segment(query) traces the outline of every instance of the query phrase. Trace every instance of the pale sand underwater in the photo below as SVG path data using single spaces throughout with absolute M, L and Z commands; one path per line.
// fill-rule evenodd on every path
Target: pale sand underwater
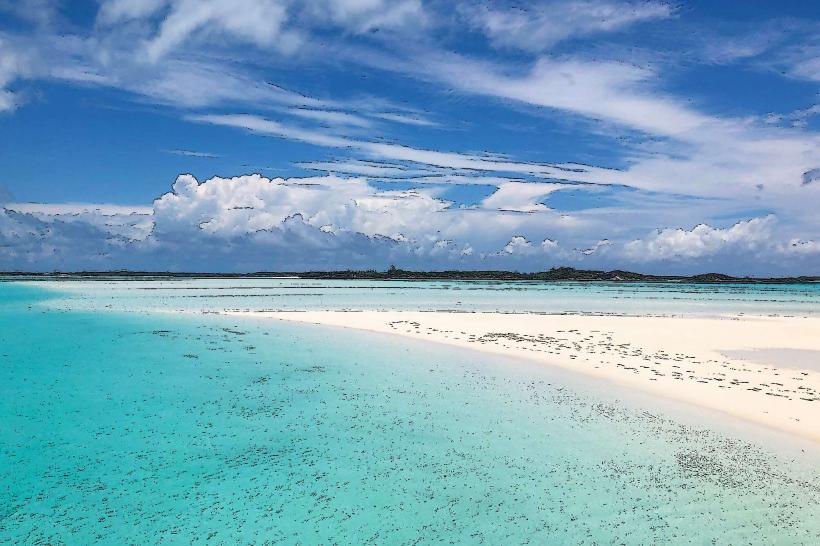
M 626 301 L 602 288 L 410 283 L 380 288 L 375 284 L 303 286 L 302 281 L 229 281 L 156 284 L 115 281 L 103 283 L 0 284 L 0 414 L 0 465 L 15 470 L 0 477 L 0 543 L 256 543 L 661 544 L 817 544 L 820 539 L 820 443 L 697 406 L 649 394 L 674 371 L 682 375 L 668 389 L 744 390 L 764 405 L 781 393 L 789 411 L 813 380 L 812 370 L 784 370 L 773 382 L 749 371 L 741 376 L 721 366 L 758 369 L 717 354 L 760 345 L 771 346 L 779 359 L 791 345 L 790 366 L 811 360 L 813 322 L 764 316 L 816 315 L 816 296 L 793 286 L 773 304 L 760 304 L 767 290 L 733 292 L 727 305 L 714 305 L 711 297 L 677 286 L 671 299 L 654 299 L 666 286 Z M 545 308 L 600 308 L 599 314 L 702 312 L 715 317 L 730 304 L 752 317 L 736 321 L 534 314 Z M 336 322 L 327 326 L 267 318 L 266 314 L 225 315 L 226 309 L 344 309 L 378 305 L 398 312 L 284 314 L 280 317 Z M 494 313 L 532 311 L 533 315 L 420 312 L 431 307 L 450 308 L 467 297 L 473 303 L 488 300 Z M 744 358 L 770 360 L 772 351 L 748 348 Z M 796 291 L 803 294 L 799 307 L 786 302 Z M 792 336 L 795 325 L 805 325 L 807 332 Z M 622 296 L 635 287 L 617 288 Z
M 393 334 L 492 353 L 529 359 L 607 380 L 619 385 L 717 411 L 820 443 L 820 369 L 817 362 L 805 362 L 820 353 L 820 317 L 744 316 L 706 318 L 611 316 L 564 314 L 383 311 L 360 311 L 252 312 L 234 311 L 227 314 L 320 324 Z M 779 362 L 778 355 L 792 355 L 797 352 L 804 358 L 796 363 L 794 357 Z M 756 354 L 755 361 L 730 357 L 738 351 L 741 356 Z

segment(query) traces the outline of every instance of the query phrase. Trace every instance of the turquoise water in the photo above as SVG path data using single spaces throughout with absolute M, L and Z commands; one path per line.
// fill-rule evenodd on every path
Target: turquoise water
M 75 309 L 84 306 L 92 310 L 103 307 L 131 311 L 135 309 L 208 310 L 239 309 L 261 310 L 388 309 L 536 312 L 554 313 L 571 312 L 631 314 L 669 314 L 692 315 L 745 314 L 817 315 L 820 311 L 820 283 L 771 285 L 733 284 L 714 285 L 675 283 L 549 283 L 527 282 L 415 282 L 389 281 L 317 281 L 293 279 L 199 279 L 195 280 L 131 280 L 44 282 L 36 285 L 55 288 L 67 295 L 66 308 Z
M 625 394 L 532 365 L 387 337 L 325 328 L 197 314 L 177 315 L 147 311 L 183 305 L 163 295 L 147 302 L 142 290 L 127 300 L 122 286 L 75 290 L 64 296 L 36 286 L 0 283 L 0 489 L 0 543 L 17 544 L 508 544 L 818 544 L 820 532 L 820 464 L 791 459 L 724 430 L 678 420 L 673 413 L 625 398 Z M 105 308 L 131 306 L 131 313 Z

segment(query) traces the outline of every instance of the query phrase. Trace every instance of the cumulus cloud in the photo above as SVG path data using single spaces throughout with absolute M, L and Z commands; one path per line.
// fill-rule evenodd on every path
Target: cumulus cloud
M 546 210 L 542 218 L 489 209 L 460 209 L 426 191 L 385 191 L 372 187 L 366 179 L 329 176 L 281 179 L 250 175 L 227 178 L 216 177 L 202 182 L 190 175 L 179 175 L 170 192 L 161 195 L 150 208 L 107 205 L 42 205 L 8 204 L 0 217 L 3 250 L 0 265 L 5 269 L 107 269 L 244 270 L 364 267 L 380 267 L 390 262 L 419 267 L 480 267 L 485 260 L 505 255 L 512 258 L 557 256 L 558 244 L 543 235 L 545 230 L 560 231 L 563 221 Z M 535 246 L 526 238 L 540 235 L 544 243 Z
M 603 250 L 612 245 L 611 241 L 607 239 L 601 239 L 591 246 L 587 248 L 577 249 L 577 252 L 584 256 L 590 256 L 594 254 L 598 253 Z
M 26 203 L 7 203 L 3 206 L 7 212 L 20 219 L 30 218 L 36 220 L 35 224 L 48 228 L 55 225 L 78 224 L 84 224 L 94 227 L 107 234 L 129 240 L 136 240 L 145 239 L 149 234 L 153 226 L 152 214 L 153 208 L 144 206 L 135 207 L 105 204 L 48 204 Z
M 820 181 L 820 168 L 815 168 L 807 171 L 803 173 L 802 178 L 802 184 L 805 185 L 811 184 Z
M 820 264 L 820 247 L 811 234 L 800 237 L 778 228 L 775 216 L 758 217 L 723 229 L 703 224 L 691 229 L 663 229 L 641 239 L 599 238 L 604 233 L 619 233 L 618 222 L 601 222 L 594 213 L 571 216 L 543 208 L 526 214 L 485 206 L 470 208 L 456 207 L 429 191 L 380 191 L 363 178 L 327 176 L 281 179 L 250 175 L 229 178 L 215 177 L 201 182 L 190 175 L 179 175 L 171 190 L 158 198 L 151 207 L 76 204 L 60 205 L 9 204 L 0 210 L 0 270 L 158 269 L 162 270 L 255 271 L 386 267 L 392 263 L 411 268 L 508 268 L 534 270 L 559 265 L 642 269 L 646 263 L 661 264 L 672 272 L 682 271 L 669 264 L 680 263 L 691 270 L 713 264 L 728 272 L 770 272 L 779 267 L 792 275 L 796 266 L 809 273 Z
M 808 255 L 813 255 L 815 254 L 820 255 L 820 241 L 808 240 L 792 239 L 788 244 L 786 248 L 787 252 Z
M 646 238 L 633 241 L 626 245 L 626 251 L 632 257 L 641 261 L 651 261 L 681 258 L 697 258 L 732 251 L 756 251 L 773 242 L 772 232 L 777 220 L 773 215 L 739 222 L 730 227 L 722 229 L 703 224 L 697 225 L 692 230 L 676 229 L 662 229 Z
M 494 252 L 482 254 L 482 259 L 494 268 L 513 269 L 545 269 L 552 265 L 570 263 L 573 257 L 561 247 L 558 242 L 550 238 L 544 238 L 541 242 L 533 241 L 522 235 L 513 235 L 502 248 Z
M 215 237 L 227 238 L 261 232 L 280 227 L 287 218 L 297 214 L 307 223 L 319 229 L 325 226 L 343 226 L 344 230 L 357 232 L 370 236 L 396 237 L 400 235 L 421 239 L 435 223 L 419 226 L 418 218 L 435 218 L 435 213 L 445 210 L 449 204 L 424 193 L 409 191 L 377 191 L 361 178 L 342 179 L 334 176 L 290 179 L 270 179 L 257 175 L 211 179 L 200 184 L 192 175 L 181 175 L 173 185 L 173 191 L 157 199 L 154 204 L 154 233 L 164 236 L 187 236 L 191 233 L 204 232 Z
M 111 268 L 110 258 L 116 253 L 122 253 L 129 240 L 99 226 L 93 225 L 93 221 L 65 221 L 55 218 L 48 220 L 41 219 L 30 213 L 18 212 L 0 207 L 0 267 L 6 271 L 78 270 Z
M 289 215 L 276 225 L 260 231 L 242 230 L 225 234 L 179 225 L 179 231 L 159 230 L 145 236 L 138 225 L 129 230 L 119 230 L 119 226 L 95 221 L 93 215 L 87 214 L 69 221 L 65 218 L 40 219 L 33 214 L 0 209 L 0 269 L 8 271 L 67 271 L 127 269 L 138 270 L 203 271 L 296 271 L 314 268 L 331 268 L 343 262 L 350 267 L 383 267 L 394 256 L 410 255 L 397 241 L 382 237 L 370 237 L 357 232 L 346 231 L 328 233 L 306 222 L 299 213 Z
M 529 253 L 533 247 L 531 242 L 522 236 L 513 236 L 510 240 L 500 252 L 502 254 L 512 254 Z
M 441 3 L 412 0 L 342 0 L 301 3 L 290 0 L 103 0 L 93 29 L 67 25 L 54 32 L 43 28 L 30 35 L 18 31 L 0 34 L 0 111 L 20 104 L 20 78 L 38 78 L 125 90 L 138 100 L 173 107 L 183 119 L 297 141 L 345 155 L 345 159 L 304 162 L 304 168 L 370 178 L 323 177 L 280 179 L 257 177 L 216 178 L 202 182 L 185 175 L 143 215 L 111 214 L 98 210 L 56 210 L 13 208 L 4 212 L 5 252 L 44 258 L 59 238 L 70 249 L 74 235 L 91 242 L 74 245 L 108 263 L 165 263 L 183 268 L 209 262 L 253 269 L 269 267 L 271 255 L 290 263 L 362 264 L 396 254 L 428 264 L 482 264 L 485 259 L 535 264 L 546 254 L 585 263 L 646 264 L 644 256 L 675 260 L 739 255 L 755 244 L 755 256 L 816 256 L 817 161 L 820 139 L 805 120 L 816 113 L 814 106 L 782 116 L 792 127 L 764 123 L 759 115 L 742 118 L 722 117 L 673 92 L 663 81 L 663 63 L 640 62 L 616 53 L 588 58 L 583 51 L 544 52 L 564 40 L 621 30 L 630 25 L 673 15 L 675 10 L 665 3 L 594 0 L 543 3 L 520 11 L 498 7 L 462 8 L 495 46 L 526 51 L 533 55 L 470 57 L 443 50 L 421 32 L 404 41 L 402 31 L 464 22 L 444 19 Z M 315 99 L 265 82 L 297 66 L 312 70 L 375 67 L 441 86 L 459 101 L 468 94 L 514 104 L 517 112 L 585 119 L 585 137 L 627 133 L 630 139 L 611 159 L 618 169 L 568 163 L 529 162 L 512 156 L 436 147 L 442 141 L 379 133 L 400 125 L 453 130 L 444 111 L 431 123 L 419 109 L 379 103 L 379 99 Z M 562 213 L 545 205 L 546 197 L 569 182 L 640 189 L 612 206 Z M 461 192 L 434 186 L 446 184 L 484 184 L 497 189 L 474 205 L 456 207 L 441 197 Z M 781 220 L 765 233 L 757 224 L 715 228 L 716 223 L 757 213 L 773 209 Z M 806 45 L 787 73 L 810 79 L 817 51 Z M 375 189 L 377 177 L 418 189 L 392 192 Z M 395 49 L 378 51 L 379 36 L 392 36 Z M 540 140 L 547 158 L 562 148 Z M 206 155 L 182 149 L 170 152 L 198 158 Z M 755 243 L 745 230 L 762 230 Z M 673 227 L 643 236 L 659 224 Z M 299 248 L 318 249 L 300 259 Z M 193 246 L 203 249 L 201 258 L 186 249 Z M 554 236 L 566 249 L 581 249 L 562 254 Z

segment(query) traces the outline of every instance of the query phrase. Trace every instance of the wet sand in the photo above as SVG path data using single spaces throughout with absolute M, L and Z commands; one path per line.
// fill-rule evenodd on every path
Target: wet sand
M 773 317 L 751 316 L 700 318 L 436 312 L 378 311 L 237 312 L 227 314 L 338 326 L 399 335 L 492 353 L 525 358 L 607 380 L 626 387 L 711 409 L 820 443 L 820 366 L 813 362 L 796 367 L 793 359 L 780 363 L 777 357 L 798 352 L 806 359 L 820 353 L 820 317 Z M 760 356 L 754 361 L 748 359 L 750 351 Z
M 771 348 L 765 349 L 743 350 L 724 351 L 725 357 L 766 365 L 773 365 L 780 368 L 787 368 L 801 370 L 810 370 L 820 373 L 820 349 L 815 350 L 805 349 Z

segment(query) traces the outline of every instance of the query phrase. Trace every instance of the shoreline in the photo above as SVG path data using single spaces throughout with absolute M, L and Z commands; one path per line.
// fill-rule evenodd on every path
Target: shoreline
M 306 280 L 358 280 L 381 281 L 441 281 L 518 282 L 579 283 L 600 282 L 625 284 L 636 283 L 685 283 L 714 285 L 727 284 L 811 284 L 820 283 L 820 276 L 806 275 L 775 277 L 734 276 L 725 273 L 711 272 L 686 275 L 642 273 L 622 270 L 587 270 L 564 266 L 554 267 L 549 270 L 524 272 L 508 270 L 441 270 L 423 271 L 399 269 L 392 266 L 384 271 L 370 270 L 259 271 L 234 272 L 188 271 L 93 270 L 79 271 L 0 271 L 0 280 L 27 277 L 34 279 L 132 279 L 147 278 L 170 279 L 226 279 L 249 278 L 296 278 Z
M 820 318 L 742 316 L 729 318 L 572 315 L 406 311 L 223 311 L 223 315 L 325 325 L 403 336 L 508 357 L 521 358 L 607 381 L 626 388 L 719 412 L 820 444 L 820 372 L 810 366 L 780 365 L 776 362 L 778 351 L 803 351 L 809 358 L 820 355 L 816 332 L 820 332 Z M 731 351 L 764 351 L 766 363 L 730 358 Z

